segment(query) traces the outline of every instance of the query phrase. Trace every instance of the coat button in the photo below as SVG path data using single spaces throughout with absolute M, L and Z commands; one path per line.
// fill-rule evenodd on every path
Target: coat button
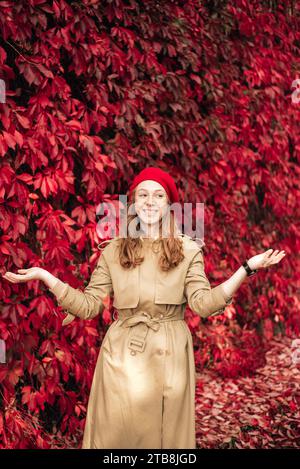
M 158 349 L 158 354 L 161 355 L 164 353 L 162 349 Z
M 131 355 L 135 355 L 136 353 L 136 351 L 132 350 L 131 349 L 131 353 L 130 351 Z
M 163 319 L 164 315 L 162 314 L 161 313 L 159 317 L 162 319 Z

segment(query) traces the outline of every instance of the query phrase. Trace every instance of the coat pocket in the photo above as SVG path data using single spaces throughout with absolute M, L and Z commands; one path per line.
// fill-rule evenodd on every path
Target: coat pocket
M 111 267 L 111 274 L 114 294 L 113 305 L 116 309 L 121 309 L 134 308 L 138 306 L 139 300 L 139 272 L 138 267 L 129 270 L 118 267 Z
M 126 290 L 122 293 L 119 293 L 114 297 L 113 302 L 113 306 L 117 309 L 122 309 L 133 308 L 137 307 L 139 301 L 139 297 L 133 297 L 129 296 L 129 294 Z
M 155 304 L 182 304 L 188 302 L 184 294 L 184 286 L 185 274 L 184 270 L 176 268 L 172 270 L 167 272 L 161 272 L 157 273 L 156 279 L 155 290 Z

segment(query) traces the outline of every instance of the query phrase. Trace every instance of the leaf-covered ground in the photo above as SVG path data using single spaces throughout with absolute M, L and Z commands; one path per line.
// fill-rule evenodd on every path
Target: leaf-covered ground
M 263 448 L 300 448 L 300 363 L 297 364 L 296 352 L 293 346 L 293 339 L 286 337 L 272 338 L 270 350 L 266 353 L 267 362 L 265 366 L 259 369 L 250 377 L 243 377 L 236 379 L 224 379 L 214 372 L 208 371 L 197 374 L 196 401 L 196 424 L 197 448 Z

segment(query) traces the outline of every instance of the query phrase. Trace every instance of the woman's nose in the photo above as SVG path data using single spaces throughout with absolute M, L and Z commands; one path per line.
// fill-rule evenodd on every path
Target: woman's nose
M 147 196 L 146 204 L 147 206 L 151 205 L 149 206 L 154 206 L 154 204 L 151 196 L 150 198 L 148 197 Z
M 155 204 L 154 203 L 150 203 L 152 202 L 150 201 L 146 203 L 146 207 L 150 209 L 154 209 L 155 208 Z

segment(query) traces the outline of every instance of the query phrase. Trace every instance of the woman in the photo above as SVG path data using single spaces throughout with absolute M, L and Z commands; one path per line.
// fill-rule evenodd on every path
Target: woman
M 73 288 L 42 268 L 19 269 L 17 275 L 7 271 L 3 277 L 14 283 L 36 279 L 42 280 L 56 297 L 58 303 L 68 314 L 62 324 L 69 324 L 76 316 L 82 319 L 90 319 L 102 312 L 110 297 L 114 295 L 113 305 L 118 311 L 118 318 L 109 327 L 102 343 L 94 373 L 88 405 L 82 448 L 154 448 L 187 449 L 196 447 L 195 434 L 195 369 L 192 336 L 184 318 L 184 313 L 187 302 L 193 311 L 203 317 L 222 313 L 245 278 L 260 269 L 279 262 L 285 255 L 284 251 L 268 251 L 250 258 L 225 282 L 212 289 L 205 274 L 202 250 L 190 237 L 179 233 L 173 215 L 168 210 L 169 204 L 180 201 L 175 183 L 169 174 L 157 168 L 150 167 L 143 170 L 135 178 L 129 190 L 129 202 L 133 204 L 138 216 L 128 215 L 128 236 L 111 240 L 104 248 L 88 285 L 83 292 Z M 169 218 L 168 236 L 162 236 L 163 222 Z M 140 231 L 137 237 L 137 225 Z

